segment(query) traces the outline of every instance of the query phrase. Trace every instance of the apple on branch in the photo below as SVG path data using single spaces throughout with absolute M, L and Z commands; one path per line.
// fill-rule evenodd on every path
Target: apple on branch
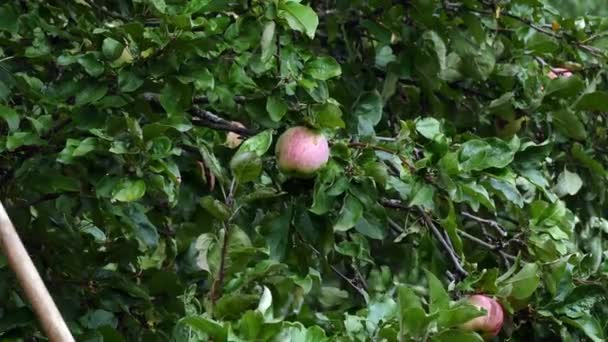
M 298 178 L 310 178 L 320 169 L 326 164 L 329 158 L 329 148 L 327 139 L 322 133 L 304 126 L 297 126 L 288 129 L 280 136 L 277 142 L 275 152 L 279 169 L 286 174 Z

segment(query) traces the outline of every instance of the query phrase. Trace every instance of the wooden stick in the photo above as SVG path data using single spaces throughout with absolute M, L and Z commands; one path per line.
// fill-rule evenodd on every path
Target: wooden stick
M 55 342 L 73 342 L 74 339 L 41 278 L 12 223 L 2 203 L 0 201 L 0 246 L 4 252 L 11 268 L 16 275 L 17 279 L 37 316 L 43 329 L 50 341 Z

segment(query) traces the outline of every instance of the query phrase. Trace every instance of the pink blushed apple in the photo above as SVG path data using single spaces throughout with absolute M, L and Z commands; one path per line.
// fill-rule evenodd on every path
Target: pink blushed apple
M 462 328 L 466 330 L 478 332 L 486 339 L 496 336 L 500 331 L 502 327 L 504 319 L 504 313 L 501 305 L 495 300 L 484 295 L 473 295 L 468 300 L 469 303 L 481 309 L 485 309 L 486 313 L 484 316 L 480 316 L 473 319 L 463 325 Z
M 279 169 L 283 172 L 294 177 L 305 178 L 309 178 L 313 176 L 315 172 L 322 168 L 327 162 L 329 158 L 329 148 L 328 141 L 322 133 L 303 126 L 298 126 L 287 129 L 280 137 L 277 142 L 275 152 Z

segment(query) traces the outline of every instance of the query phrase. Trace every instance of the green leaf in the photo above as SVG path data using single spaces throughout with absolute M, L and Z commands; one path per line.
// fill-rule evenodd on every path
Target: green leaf
M 545 91 L 547 95 L 552 97 L 567 98 L 576 96 L 584 87 L 584 82 L 579 76 L 575 75 L 571 77 L 558 77 L 549 81 Z
M 271 259 L 279 261 L 283 259 L 287 251 L 289 243 L 289 239 L 293 207 L 290 205 L 277 213 L 269 213 L 262 223 L 261 233 L 264 237 L 268 246 Z
M 18 113 L 13 109 L 9 107 L 0 104 L 0 117 L 4 119 L 6 122 L 8 126 L 10 132 L 13 132 L 19 129 L 20 118 Z
M 485 187 L 501 195 L 503 199 L 504 199 L 516 205 L 521 208 L 523 207 L 524 201 L 523 197 L 517 188 L 514 179 L 512 182 L 507 180 L 492 177 L 488 179 L 487 183 L 484 183 Z
M 305 33 L 310 39 L 313 39 L 319 22 L 317 15 L 311 7 L 291 1 L 280 1 L 278 16 L 286 20 L 288 24 L 293 30 Z
M 6 138 L 6 147 L 10 152 L 20 147 L 25 146 L 29 146 L 40 145 L 44 143 L 44 141 L 40 139 L 37 135 L 31 132 L 16 132 Z
M 159 243 L 159 235 L 156 226 L 150 222 L 144 207 L 136 203 L 134 203 L 125 208 L 123 216 L 132 228 L 136 237 L 140 241 L 151 250 L 155 250 Z
M 304 72 L 316 79 L 324 81 L 341 75 L 341 68 L 337 61 L 333 57 L 325 56 L 316 58 L 306 63 L 305 67 Z
M 124 180 L 116 185 L 113 191 L 112 200 L 116 201 L 125 202 L 131 202 L 136 201 L 144 196 L 146 191 L 146 183 L 142 180 Z
M 312 107 L 312 112 L 314 116 L 316 122 L 320 127 L 333 129 L 336 128 L 344 128 L 345 124 L 342 118 L 342 112 L 338 106 L 331 103 L 327 103 L 322 105 L 316 105 Z
M 416 121 L 416 129 L 421 135 L 430 140 L 434 140 L 435 137 L 441 134 L 441 123 L 437 119 L 430 117 Z
M 227 205 L 211 196 L 204 196 L 200 201 L 200 205 L 217 219 L 221 221 L 225 221 L 229 219 L 231 215 L 230 209 Z
M 148 0 L 153 6 L 155 9 L 161 13 L 165 13 L 167 8 L 167 6 L 165 2 L 165 0 Z
M 262 171 L 262 160 L 256 153 L 249 151 L 246 152 L 238 153 L 234 155 L 230 162 L 230 167 L 235 177 L 238 179 L 239 183 L 246 183 L 254 180 L 258 178 Z
M 521 270 L 500 284 L 500 293 L 506 296 L 510 296 L 518 300 L 524 300 L 530 297 L 536 290 L 540 283 L 540 277 L 539 266 L 534 263 L 528 263 L 523 266 Z
M 425 46 L 432 54 L 438 67 L 437 72 L 444 70 L 446 66 L 447 49 L 443 40 L 436 32 L 432 31 L 427 31 L 422 34 L 422 38 Z
M 540 32 L 533 31 L 526 39 L 526 47 L 536 54 L 552 53 L 559 49 L 559 43 L 555 38 Z
M 608 92 L 604 91 L 598 91 L 586 94 L 581 97 L 576 104 L 575 107 L 577 110 L 607 112 L 608 110 Z
M 389 46 L 382 46 L 381 48 L 377 49 L 375 57 L 375 63 L 378 67 L 383 68 L 384 68 L 390 63 L 396 61 L 397 58 L 393 52 L 392 48 Z
M 347 194 L 344 199 L 344 203 L 341 210 L 337 221 L 334 225 L 334 231 L 346 231 L 354 227 L 363 216 L 363 204 L 354 196 Z
M 568 195 L 574 195 L 583 187 L 583 182 L 580 176 L 576 173 L 571 172 L 565 168 L 560 174 L 557 180 L 556 191 L 557 195 L 561 197 Z
M 275 31 L 276 25 L 274 21 L 268 21 L 265 25 L 260 44 L 261 48 L 261 54 L 260 58 L 263 62 L 267 62 L 273 56 L 276 51 L 275 38 Z
M 460 150 L 459 158 L 463 171 L 467 172 L 477 170 L 484 170 L 490 168 L 503 168 L 510 164 L 514 158 L 514 152 L 508 144 L 502 140 L 495 138 L 489 138 L 485 139 L 473 139 L 468 141 L 463 144 Z
M 262 314 L 258 311 L 249 310 L 243 314 L 238 323 L 239 331 L 243 334 L 243 338 L 253 341 L 257 339 L 260 334 L 262 330 L 263 324 L 263 318 Z
M 63 163 L 68 164 L 72 163 L 75 158 L 86 155 L 87 154 L 95 149 L 97 145 L 97 138 L 90 137 L 81 141 L 74 139 L 67 139 L 65 148 L 59 153 L 58 161 Z
M 161 91 L 160 98 L 160 102 L 162 106 L 168 114 L 173 115 L 177 115 L 182 114 L 185 109 L 189 107 L 191 99 L 190 90 L 187 86 L 178 82 L 172 81 L 166 83 Z
M 363 235 L 368 237 L 372 239 L 381 240 L 385 237 L 385 230 L 382 228 L 386 225 L 381 225 L 380 222 L 376 222 L 379 220 L 373 220 L 372 217 L 367 217 L 363 216 L 355 225 L 355 230 Z
M 412 197 L 410 201 L 409 206 L 420 206 L 427 209 L 434 209 L 434 204 L 435 188 L 427 184 L 423 184 L 417 188 Z
M 358 131 L 361 136 L 371 136 L 375 134 L 374 128 L 381 120 L 383 112 L 383 107 L 381 95 L 376 91 L 364 93 L 359 97 L 354 107 L 353 114 L 358 123 Z
M 276 122 L 279 122 L 287 112 L 288 106 L 286 102 L 281 98 L 277 96 L 271 96 L 267 98 L 266 109 L 269 114 L 271 119 Z
M 143 79 L 133 72 L 126 69 L 121 69 L 118 75 L 118 86 L 122 92 L 132 92 L 136 90 L 144 83 Z
M 93 77 L 97 77 L 101 75 L 104 71 L 104 66 L 99 61 L 99 59 L 96 54 L 88 53 L 78 59 L 78 63 L 82 65 L 87 73 Z
M 118 320 L 113 313 L 103 310 L 94 310 L 89 312 L 79 319 L 80 323 L 86 327 L 91 329 L 95 329 L 104 326 L 108 326 L 116 328 Z
M 561 132 L 568 137 L 579 140 L 583 140 L 587 138 L 587 131 L 584 125 L 579 118 L 576 113 L 567 109 L 563 109 L 552 113 L 553 121 L 559 130 Z
M 182 324 L 192 328 L 200 332 L 204 333 L 213 338 L 213 340 L 219 342 L 223 342 L 227 341 L 228 331 L 224 326 L 217 322 L 202 316 L 188 316 L 179 320 L 177 324 Z
M 464 202 L 468 203 L 474 211 L 478 210 L 480 205 L 484 206 L 492 211 L 496 210 L 494 202 L 487 191 L 483 186 L 476 183 L 477 182 L 461 183 L 459 182 L 454 190 L 450 192 L 451 199 L 455 202 L 459 203 Z
M 9 3 L 8 3 L 1 7 L 0 8 L 0 31 L 6 31 L 12 33 L 17 33 L 19 26 L 19 15 Z
M 198 90 L 207 90 L 214 89 L 215 87 L 215 82 L 214 75 L 206 68 L 201 68 L 196 74 L 195 85 Z
M 426 271 L 429 289 L 430 302 L 429 309 L 431 313 L 432 313 L 449 308 L 450 299 L 448 294 L 440 280 L 432 273 L 428 271 Z
M 465 74 L 470 76 L 475 79 L 481 81 L 486 81 L 492 73 L 496 64 L 496 58 L 494 55 L 493 49 L 484 47 L 462 56 L 462 68 Z
M 444 310 L 439 312 L 439 316 L 437 322 L 440 329 L 447 328 L 456 327 L 469 321 L 477 317 L 483 316 L 486 314 L 481 310 L 476 307 L 471 305 L 460 305 L 450 309 Z
M 368 304 L 369 311 L 366 318 L 367 322 L 372 324 L 377 327 L 379 323 L 383 321 L 384 322 L 391 321 L 395 315 L 397 311 L 397 305 L 395 301 L 390 297 L 386 296 L 373 301 Z
M 272 130 L 266 130 L 248 139 L 242 143 L 235 156 L 247 152 L 252 152 L 261 157 L 268 151 L 272 143 Z
M 231 67 L 229 73 L 229 78 L 231 82 L 240 87 L 247 89 L 254 89 L 258 87 L 254 80 L 246 72 L 244 67 L 235 63 Z
M 467 332 L 459 330 L 446 330 L 432 337 L 432 341 L 441 342 L 484 342 L 484 339 L 476 333 L 472 332 Z
M 420 300 L 413 291 L 408 287 L 402 285 L 398 287 L 398 300 L 400 327 L 400 334 L 410 334 L 416 336 L 421 335 L 426 327 L 429 323 L 429 319 L 421 304 Z
M 120 42 L 112 38 L 108 37 L 103 40 L 102 47 L 102 53 L 108 60 L 113 61 L 119 58 L 125 46 Z
M 597 319 L 588 314 L 576 319 L 562 318 L 561 320 L 566 323 L 580 330 L 586 334 L 592 341 L 597 342 L 605 341 L 603 330 L 600 324 Z
M 582 144 L 576 143 L 572 146 L 571 153 L 575 160 L 576 160 L 589 169 L 596 175 L 600 177 L 608 177 L 608 173 L 605 169 L 602 164 L 587 154 L 583 148 Z
M 82 90 L 77 93 L 75 100 L 75 104 L 78 106 L 84 105 L 96 102 L 105 96 L 108 90 L 108 87 L 100 83 L 95 84 L 87 84 Z

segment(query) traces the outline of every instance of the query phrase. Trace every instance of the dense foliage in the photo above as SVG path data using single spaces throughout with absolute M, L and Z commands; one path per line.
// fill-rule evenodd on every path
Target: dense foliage
M 608 18 L 567 16 L 540 0 L 389 1 L 209 0 L 9 0 L 0 5 L 0 196 L 78 341 L 481 341 L 481 336 L 458 327 L 482 313 L 465 302 L 468 295 L 482 292 L 500 300 L 507 320 L 496 340 L 525 341 L 603 341 L 608 330 L 606 246 L 608 109 L 607 74 Z M 305 125 L 321 130 L 330 140 L 331 159 L 313 179 L 294 178 L 279 172 L 274 154 L 277 137 L 290 126 Z M 5 342 L 44 338 L 6 263 L 0 261 L 0 335 Z M 559 73 L 547 76 L 556 67 L 571 69 L 572 77 Z
M 603 16 L 608 15 L 608 6 L 606 6 L 606 3 L 600 0 L 551 0 L 548 2 L 556 8 L 556 9 L 560 11 L 560 14 L 566 17 L 573 17 L 586 15 L 590 14 Z

